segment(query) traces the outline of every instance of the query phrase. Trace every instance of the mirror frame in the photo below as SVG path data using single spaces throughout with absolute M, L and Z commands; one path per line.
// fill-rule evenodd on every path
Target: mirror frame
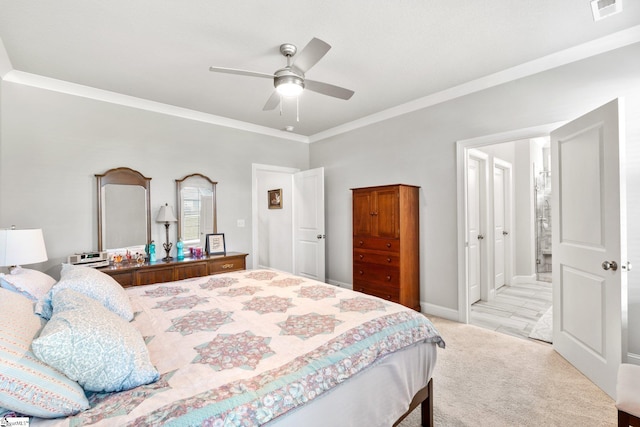
M 182 239 L 182 206 L 181 193 L 182 185 L 190 178 L 196 177 L 201 178 L 207 181 L 211 184 L 213 195 L 213 233 L 217 233 L 217 193 L 216 188 L 217 182 L 213 181 L 208 177 L 202 174 L 198 173 L 192 173 L 194 174 L 187 175 L 181 179 L 176 179 L 176 185 L 177 211 L 178 227 L 177 225 L 178 233 L 178 240 Z
M 98 251 L 116 248 L 103 248 L 103 205 L 102 201 L 103 197 L 103 187 L 108 184 L 131 185 L 142 186 L 145 190 L 147 241 L 143 244 L 148 245 L 151 238 L 151 222 L 150 199 L 150 184 L 151 178 L 146 177 L 137 171 L 127 167 L 112 168 L 103 174 L 96 174 L 97 182 L 98 228 Z

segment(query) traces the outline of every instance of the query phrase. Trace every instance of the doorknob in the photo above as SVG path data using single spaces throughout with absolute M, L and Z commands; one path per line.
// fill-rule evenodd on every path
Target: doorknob
M 477 236 L 478 241 L 479 240 L 483 240 L 484 239 L 484 235 L 480 234 Z
M 508 231 L 504 231 L 501 233 L 505 236 L 509 234 L 509 232 Z
M 602 263 L 602 267 L 604 270 L 608 270 L 610 269 L 614 271 L 616 271 L 618 267 L 617 263 L 614 261 L 608 262 L 610 261 L 605 261 Z
M 322 234 L 318 234 L 317 237 L 317 239 L 322 239 L 326 238 L 326 235 Z

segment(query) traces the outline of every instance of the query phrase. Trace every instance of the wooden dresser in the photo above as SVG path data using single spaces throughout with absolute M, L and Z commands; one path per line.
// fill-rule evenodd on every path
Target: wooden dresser
M 248 254 L 242 253 L 230 252 L 225 255 L 211 256 L 196 259 L 188 258 L 181 260 L 174 259 L 166 262 L 161 260 L 152 263 L 146 262 L 139 265 L 134 263 L 117 265 L 112 265 L 98 269 L 114 278 L 122 287 L 127 287 L 179 280 L 246 269 L 246 258 Z
M 393 185 L 352 189 L 353 219 L 353 289 L 399 303 L 420 312 L 419 227 L 419 186 Z

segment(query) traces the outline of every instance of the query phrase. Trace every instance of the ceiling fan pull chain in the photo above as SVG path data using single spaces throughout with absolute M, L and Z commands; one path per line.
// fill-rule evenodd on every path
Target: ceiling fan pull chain
M 283 97 L 284 96 L 280 95 L 280 100 L 279 104 L 280 116 L 282 116 L 283 108 Z

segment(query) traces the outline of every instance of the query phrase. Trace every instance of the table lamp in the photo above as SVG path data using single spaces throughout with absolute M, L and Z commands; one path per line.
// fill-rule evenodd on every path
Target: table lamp
M 156 222 L 165 224 L 166 232 L 166 241 L 163 245 L 166 252 L 166 256 L 162 261 L 168 261 L 172 260 L 170 253 L 173 244 L 169 240 L 169 228 L 171 222 L 177 222 L 177 219 L 174 214 L 172 208 L 167 204 L 163 205 L 165 206 L 161 206 L 156 219 Z
M 24 229 L 18 230 L 13 227 L 10 229 L 0 229 L 0 267 L 17 267 L 21 265 L 43 262 L 48 261 L 42 230 L 40 229 Z

